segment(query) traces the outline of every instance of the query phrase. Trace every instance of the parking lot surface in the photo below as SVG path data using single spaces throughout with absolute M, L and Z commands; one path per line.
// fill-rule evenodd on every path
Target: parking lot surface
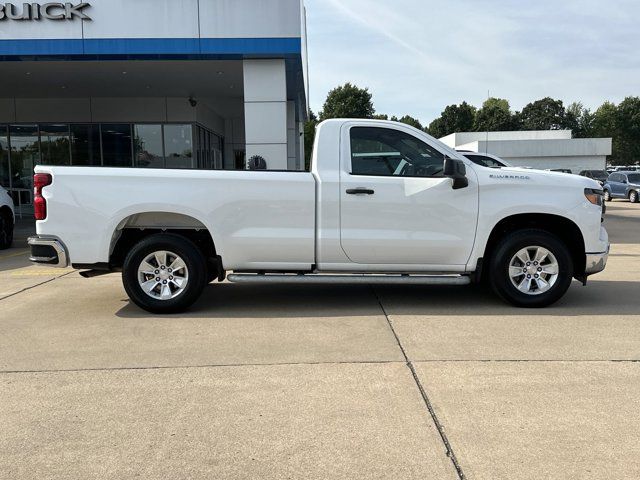
M 640 478 L 640 206 L 617 201 L 610 204 L 606 222 L 613 244 L 609 267 L 584 288 L 575 282 L 566 298 L 545 311 L 512 309 L 479 288 L 370 287 L 362 286 L 308 287 L 213 285 L 189 314 L 156 318 L 128 303 L 118 274 L 86 280 L 73 271 L 30 266 L 22 239 L 13 250 L 0 252 L 0 479 L 45 478 L 82 478 L 351 479 L 355 478 L 442 479 Z

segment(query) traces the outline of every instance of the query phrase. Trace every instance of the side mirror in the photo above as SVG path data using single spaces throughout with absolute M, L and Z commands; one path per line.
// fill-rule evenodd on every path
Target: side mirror
M 446 157 L 445 156 L 444 165 L 444 176 L 453 179 L 453 190 L 462 189 L 468 187 L 469 183 L 468 179 L 466 175 L 466 167 L 463 161 Z

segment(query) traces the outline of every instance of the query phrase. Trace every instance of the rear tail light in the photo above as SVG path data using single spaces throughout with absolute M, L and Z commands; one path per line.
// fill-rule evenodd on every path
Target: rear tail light
M 52 184 L 52 175 L 39 173 L 34 175 L 34 214 L 36 220 L 45 220 L 47 216 L 47 208 L 46 199 L 42 195 L 43 188 Z

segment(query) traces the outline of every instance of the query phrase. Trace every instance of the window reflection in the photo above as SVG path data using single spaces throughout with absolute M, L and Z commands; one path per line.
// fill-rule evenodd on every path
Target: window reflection
M 85 125 L 71 125 L 70 129 L 71 133 L 71 147 L 72 165 L 77 166 L 101 166 L 101 159 L 99 126 L 87 124 Z
M 6 127 L 0 125 L 0 185 L 6 188 L 10 188 L 10 178 L 8 144 L 8 132 Z
M 166 162 L 166 168 L 194 168 L 193 161 L 193 150 L 192 125 L 165 125 L 164 130 L 164 138 Z
M 135 167 L 160 168 L 164 168 L 165 165 L 164 158 L 162 134 L 162 125 L 135 125 L 134 150 Z
M 102 124 L 101 129 L 103 164 L 104 166 L 119 167 L 131 167 L 133 163 L 132 161 L 133 147 L 132 141 L 131 124 Z
M 38 133 L 38 129 L 36 125 L 27 126 L 17 125 L 11 125 L 9 129 L 10 131 L 10 151 L 11 185 L 14 189 L 19 188 L 30 189 L 32 183 L 33 169 L 36 164 L 40 163 L 40 153 Z
M 67 166 L 71 164 L 70 138 L 69 125 L 49 124 L 44 124 L 40 126 L 40 146 L 42 158 L 42 164 L 47 165 L 52 165 Z

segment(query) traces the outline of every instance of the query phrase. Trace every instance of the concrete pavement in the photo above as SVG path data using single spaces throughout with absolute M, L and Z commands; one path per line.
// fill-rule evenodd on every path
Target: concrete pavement
M 640 474 L 640 402 L 640 207 L 617 201 L 609 206 L 608 226 L 614 245 L 608 270 L 584 288 L 575 283 L 566 299 L 549 310 L 515 310 L 477 288 L 301 287 L 214 285 L 190 314 L 157 318 L 129 305 L 117 274 L 85 281 L 75 273 L 29 266 L 22 250 L 0 253 L 0 479 L 45 478 L 325 478 L 420 478 L 443 479 L 638 478 Z

